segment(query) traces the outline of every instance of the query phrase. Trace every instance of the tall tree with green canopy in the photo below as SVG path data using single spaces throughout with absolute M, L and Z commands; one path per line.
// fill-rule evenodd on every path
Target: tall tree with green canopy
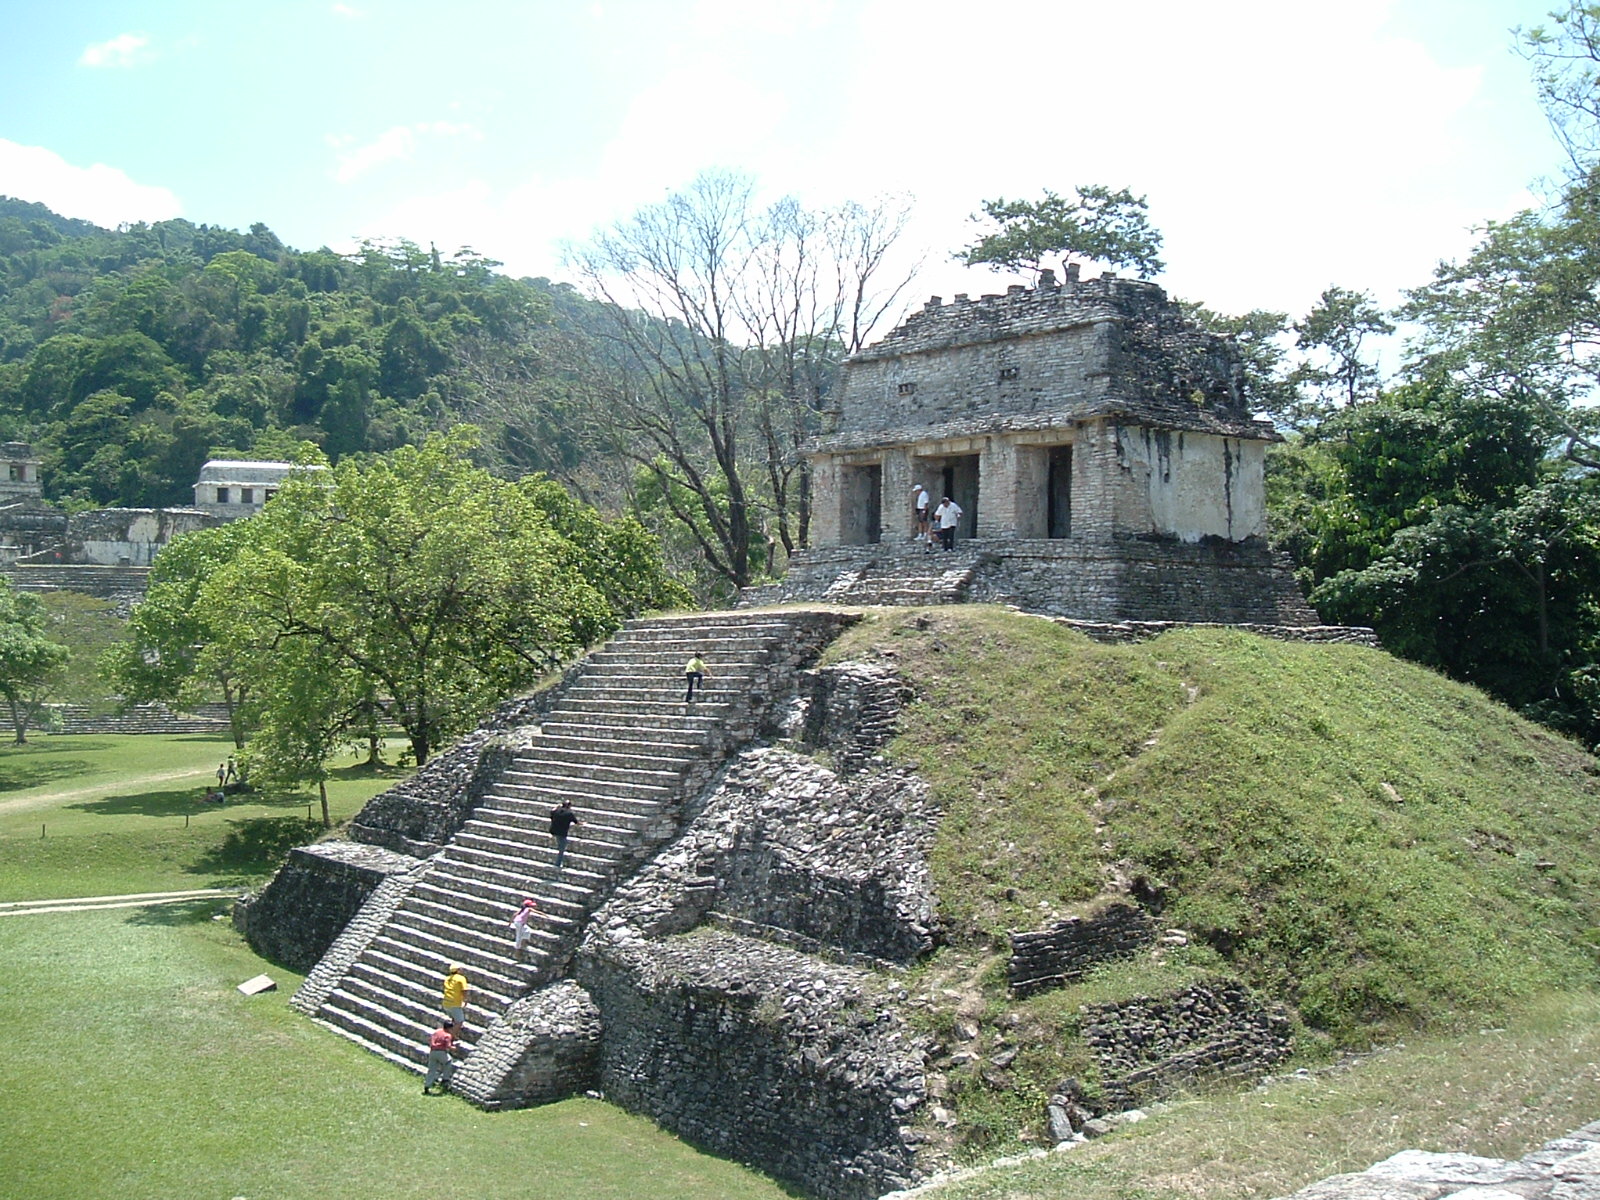
M 1125 188 L 1114 191 L 1102 185 L 1079 185 L 1068 198 L 1047 190 L 1039 201 L 1014 201 L 1001 198 L 983 202 L 983 217 L 973 215 L 974 222 L 993 221 L 998 227 L 954 255 L 967 266 L 986 265 L 1008 270 L 1026 270 L 1038 275 L 1046 258 L 1057 254 L 1067 259 L 1102 263 L 1111 267 L 1131 267 L 1142 276 L 1159 274 L 1165 267 L 1159 256 L 1163 235 L 1149 223 L 1147 200 Z
M 8 704 L 16 744 L 25 743 L 27 730 L 43 702 L 43 691 L 52 677 L 66 662 L 70 653 L 67 647 L 51 641 L 45 636 L 46 611 L 40 600 L 32 595 L 14 590 L 8 582 L 0 580 L 0 694 Z
M 146 595 L 128 616 L 128 638 L 101 658 L 101 672 L 127 705 L 158 701 L 180 709 L 219 698 L 225 703 L 235 747 L 245 746 L 252 689 L 251 675 L 241 665 L 227 637 L 232 619 L 227 603 L 201 604 L 202 589 L 237 554 L 257 529 L 252 522 L 243 521 L 183 534 L 162 550 L 152 565 Z
M 637 547 L 637 537 L 600 538 L 595 545 L 579 546 L 560 531 L 576 520 L 538 479 L 521 484 L 498 480 L 470 464 L 477 432 L 462 428 L 371 461 L 346 461 L 322 478 L 292 477 L 258 517 L 247 545 L 206 583 L 200 599 L 212 627 L 225 626 L 223 642 L 258 673 L 263 727 L 287 729 L 293 721 L 274 712 L 272 697 L 304 698 L 304 688 L 278 676 L 310 668 L 358 679 L 406 735 L 419 766 L 446 738 L 472 727 L 484 710 L 614 630 L 624 618 L 665 598 L 681 598 L 656 561 L 635 557 L 636 577 L 606 570 L 618 545 Z M 328 685 L 331 707 L 347 690 Z

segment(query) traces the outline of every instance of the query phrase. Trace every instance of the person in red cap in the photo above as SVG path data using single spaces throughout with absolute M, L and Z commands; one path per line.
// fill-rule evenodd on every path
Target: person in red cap
M 446 1090 L 455 1070 L 453 1055 L 456 1049 L 456 1043 L 447 1018 L 430 1037 L 423 1094 L 431 1094 L 431 1090 L 437 1082 L 441 1094 Z
M 539 909 L 535 899 L 527 898 L 522 901 L 521 907 L 509 923 L 514 935 L 514 953 L 517 958 L 521 958 L 527 941 L 531 935 L 530 920 Z

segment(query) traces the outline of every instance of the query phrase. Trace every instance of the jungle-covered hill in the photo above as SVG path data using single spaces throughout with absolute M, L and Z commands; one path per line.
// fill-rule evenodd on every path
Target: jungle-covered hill
M 1600 764 L 1581 749 L 1470 688 L 1371 648 L 1279 642 L 1228 629 L 1186 629 L 1133 645 L 1104 646 L 1045 619 L 981 607 L 875 613 L 829 650 L 829 658 L 892 662 L 917 694 L 888 753 L 929 780 L 945 810 L 933 861 L 939 906 L 951 943 L 929 971 L 936 988 L 967 969 L 1001 1010 L 1053 1024 L 1076 1012 L 1074 989 L 1007 1006 L 995 955 L 1005 953 L 1004 931 L 1039 928 L 1128 888 L 1159 911 L 1162 924 L 1189 932 L 1191 944 L 1087 986 L 1147 988 L 1198 971 L 1231 973 L 1294 1007 L 1309 1044 L 1357 1044 L 1414 1026 L 1449 1027 L 1542 992 L 1595 984 L 1600 933 L 1600 834 L 1595 815 Z
M 565 388 L 554 347 L 582 333 L 594 307 L 566 286 L 505 276 L 493 261 L 466 250 L 447 255 L 406 242 L 366 244 L 356 255 L 289 249 L 262 223 L 244 233 L 177 220 L 110 230 L 60 216 L 40 205 L 0 196 L 0 438 L 32 441 L 42 456 L 45 495 L 72 505 L 159 506 L 189 504 L 198 467 L 214 452 L 277 458 L 312 440 L 332 459 L 420 442 L 427 433 L 467 419 L 486 426 L 490 454 L 516 473 L 569 466 L 576 456 L 571 423 L 563 415 Z M 508 397 L 518 404 L 520 434 L 509 431 L 502 412 Z

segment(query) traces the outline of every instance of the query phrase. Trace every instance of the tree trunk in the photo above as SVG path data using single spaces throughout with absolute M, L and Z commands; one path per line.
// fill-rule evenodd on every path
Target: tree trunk
M 319 780 L 319 793 L 323 825 L 324 829 L 331 828 L 331 822 L 325 780 Z
M 8 697 L 13 725 L 15 733 L 14 740 L 15 744 L 26 744 L 27 716 L 27 704 L 19 704 L 15 697 Z

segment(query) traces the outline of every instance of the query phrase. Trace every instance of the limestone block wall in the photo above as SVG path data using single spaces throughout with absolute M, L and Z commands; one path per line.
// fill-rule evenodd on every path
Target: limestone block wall
M 562 1099 L 598 1086 L 602 1023 L 600 1011 L 586 991 L 573 981 L 564 980 L 514 1001 L 478 1041 L 469 1060 L 453 1081 L 454 1090 L 488 1109 L 535 1104 Z
M 667 1129 L 707 1150 L 757 1165 L 776 1177 L 829 1200 L 865 1200 L 917 1180 L 910 1119 L 922 1102 L 925 1088 L 920 1043 L 876 993 L 880 985 L 865 973 L 765 942 L 717 930 L 651 941 L 608 934 L 591 940 L 579 961 L 578 977 L 603 1014 L 605 1032 L 598 1075 L 607 1099 L 649 1115 Z
M 1068 918 L 1043 930 L 1011 933 L 1012 953 L 1007 966 L 1007 983 L 1019 999 L 1081 977 L 1099 964 L 1131 956 L 1156 940 L 1157 924 L 1143 910 L 1128 902 L 1116 902 L 1089 916 Z
M 335 841 L 296 848 L 268 886 L 235 906 L 234 922 L 253 949 L 262 956 L 298 972 L 310 972 L 384 881 L 420 867 L 419 860 L 378 847 Z
M 1266 1006 L 1236 981 L 1219 980 L 1195 983 L 1173 994 L 1087 1007 L 1082 1011 L 1081 1033 L 1099 1063 L 1103 1106 L 1108 1110 L 1125 1109 L 1169 1094 L 1186 1084 L 1209 1079 L 1248 1079 L 1264 1074 L 1291 1053 L 1290 1023 L 1281 1006 Z

